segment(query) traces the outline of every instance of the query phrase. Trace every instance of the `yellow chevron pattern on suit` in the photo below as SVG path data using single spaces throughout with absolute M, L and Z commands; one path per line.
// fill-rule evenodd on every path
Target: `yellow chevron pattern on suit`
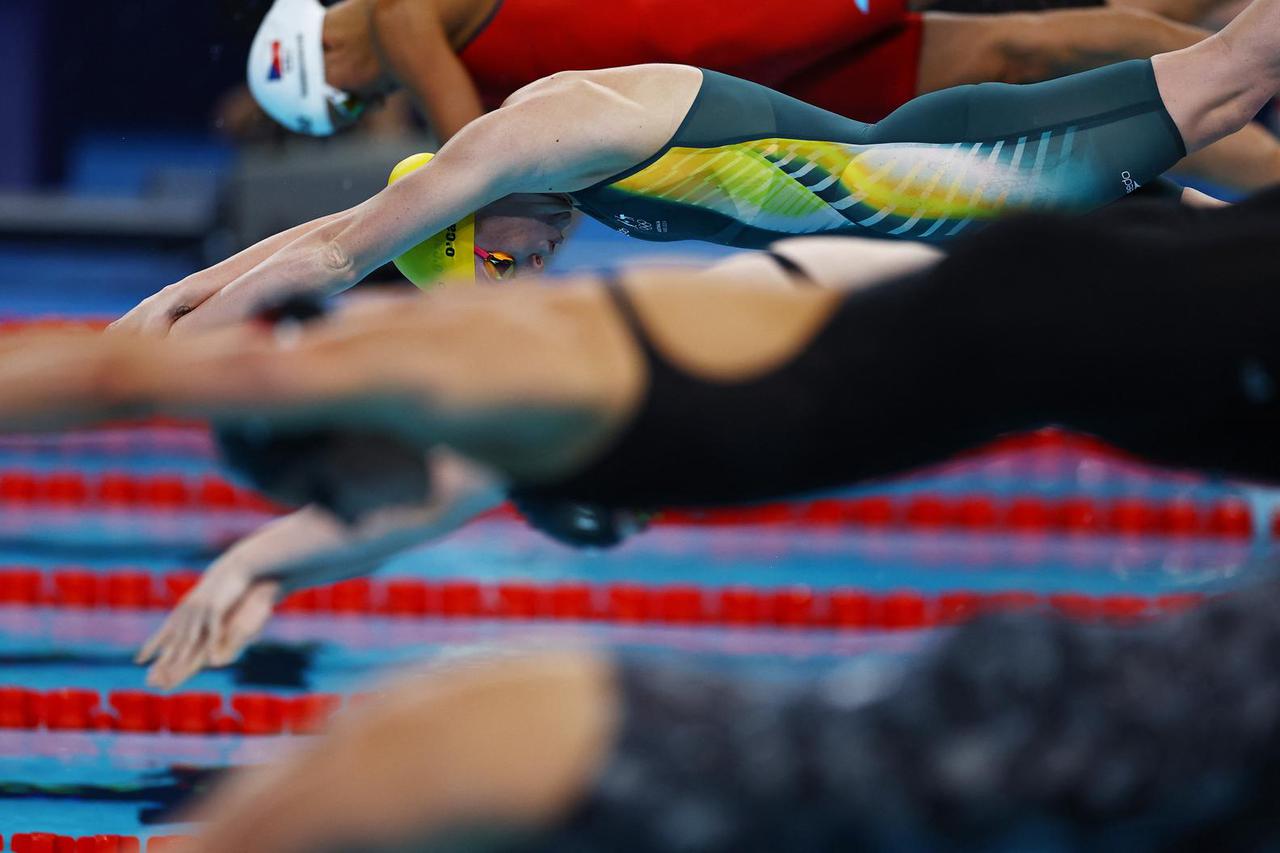
M 1116 200 L 1157 177 L 1186 154 L 1180 135 L 1162 102 L 1149 61 L 1131 61 L 1035 85 L 979 84 L 934 93 L 914 100 L 874 126 L 844 118 L 748 82 L 705 70 L 700 92 L 670 141 L 645 161 L 571 195 L 585 213 L 629 235 L 652 241 L 702 240 L 743 247 L 762 247 L 781 237 L 812 234 L 838 234 L 943 242 L 1006 213 L 1025 210 L 1087 211 Z
M 971 220 L 989 219 L 1018 208 L 1047 208 L 1072 201 L 1073 194 L 1057 180 L 1048 180 L 1071 153 L 1072 130 L 1058 137 L 1045 133 L 1033 139 L 964 144 L 893 143 L 869 145 L 769 138 L 709 148 L 674 147 L 641 171 L 612 184 L 616 190 L 633 195 L 718 212 L 750 226 L 782 234 L 812 234 L 846 229 L 855 224 L 871 230 L 892 218 L 893 226 L 884 232 L 895 236 L 917 230 L 920 236 L 933 236 L 918 225 L 949 222 L 948 235 L 959 233 Z

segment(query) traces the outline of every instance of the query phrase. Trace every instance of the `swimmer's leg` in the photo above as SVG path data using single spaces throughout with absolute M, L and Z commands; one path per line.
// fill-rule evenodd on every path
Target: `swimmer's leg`
M 1186 49 L 1158 55 L 1149 62 L 1136 60 L 1029 86 L 985 84 L 937 92 L 912 101 L 869 130 L 865 141 L 889 147 L 895 157 L 908 167 L 913 160 L 943 176 L 929 193 L 943 196 L 931 214 L 983 216 L 1011 208 L 1065 207 L 1078 210 L 1101 206 L 1157 177 L 1182 158 L 1242 128 L 1280 86 L 1280 0 L 1257 0 L 1225 30 Z M 911 150 L 900 143 L 930 143 L 955 146 L 948 164 L 936 149 Z
M 1044 81 L 1132 59 L 1142 59 L 1187 48 L 1209 36 L 1210 32 L 1134 9 L 1107 6 L 1096 8 L 1008 14 L 925 14 L 917 77 L 917 95 L 957 86 L 992 81 L 1023 84 Z M 1280 141 L 1259 125 L 1252 123 L 1177 164 L 1172 174 L 1240 191 L 1254 191 L 1280 182 Z
M 1160 93 L 1169 113 L 1179 129 L 1189 152 L 1194 152 L 1237 130 L 1252 119 L 1280 88 L 1280 0 L 1256 0 L 1219 33 L 1185 49 L 1152 57 L 1152 61 Z
M 1161 175 L 1186 155 L 1181 133 L 1162 101 L 1151 61 L 1135 60 L 1033 85 L 990 83 L 954 88 L 920 97 L 900 108 L 870 130 L 866 142 L 898 148 L 897 143 L 930 143 L 955 146 L 957 155 L 965 155 L 966 184 L 979 188 L 989 196 L 1001 194 L 992 204 L 997 210 L 1060 208 L 1087 210 L 1110 203 Z M 947 187 L 957 169 L 953 165 L 934 189 L 935 194 Z

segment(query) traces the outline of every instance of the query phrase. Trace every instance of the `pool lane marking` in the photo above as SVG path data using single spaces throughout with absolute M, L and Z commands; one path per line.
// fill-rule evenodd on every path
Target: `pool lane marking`
M 1039 609 L 1087 620 L 1131 621 L 1185 610 L 1205 600 L 1202 593 L 1092 595 L 1067 591 L 1040 593 L 1018 590 L 982 591 L 963 589 L 928 594 L 909 589 L 875 592 L 852 587 L 816 590 L 802 585 L 774 587 L 576 581 L 541 584 L 519 579 L 487 583 L 467 579 L 360 578 L 292 593 L 277 606 L 280 614 L 395 618 L 399 619 L 518 620 L 728 628 L 858 631 L 911 630 L 953 624 L 993 610 Z M 162 610 L 174 606 L 199 579 L 195 572 L 150 573 L 134 571 L 103 573 L 72 569 L 0 568 L 0 605 L 114 611 Z

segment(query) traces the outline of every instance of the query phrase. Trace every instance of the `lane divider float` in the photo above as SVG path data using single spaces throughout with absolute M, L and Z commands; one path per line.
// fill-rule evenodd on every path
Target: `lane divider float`
M 286 697 L 262 693 L 238 693 L 225 697 L 215 692 L 185 692 L 166 694 L 143 690 L 116 690 L 103 694 L 94 689 L 65 688 L 43 691 L 12 685 L 0 687 L 0 729 L 121 732 L 128 733 L 198 735 L 230 734 L 259 736 L 314 733 L 343 705 L 343 697 L 335 694 L 308 694 Z
M 833 498 L 703 510 L 668 510 L 658 514 L 658 526 L 778 526 L 880 528 L 917 531 L 940 530 L 1023 534 L 1146 535 L 1248 539 L 1256 528 L 1248 502 L 1235 496 L 1212 500 L 1066 497 L 1058 500 L 1033 496 L 996 497 L 982 494 L 953 495 L 926 492 L 901 495 Z M 255 492 L 215 475 L 192 477 L 175 474 L 136 476 L 122 471 L 90 476 L 73 471 L 41 472 L 11 469 L 0 471 L 0 505 L 50 509 L 110 511 L 118 510 L 282 513 L 283 508 Z M 516 519 L 519 514 L 508 504 L 489 514 L 489 518 Z M 1280 530 L 1280 513 L 1270 526 L 1273 534 Z
M 931 597 L 907 591 L 875 595 L 848 589 L 819 593 L 800 588 L 763 591 L 740 588 L 705 590 L 694 587 L 641 587 L 614 583 L 606 588 L 608 613 L 594 610 L 590 586 L 562 585 L 540 589 L 527 585 L 502 584 L 490 590 L 497 595 L 494 617 L 596 619 L 635 624 L 656 623 L 667 626 L 716 625 L 722 627 L 812 627 L 885 630 L 910 630 L 961 622 L 985 611 L 1049 608 L 1070 618 L 1129 624 L 1157 614 L 1182 612 L 1202 602 L 1203 595 L 1175 594 L 1153 597 L 1115 595 L 1099 597 L 1065 592 L 1046 596 L 1014 591 L 995 593 L 953 592 Z M 17 686 L 0 686 L 0 729 L 158 733 L 190 735 L 234 734 L 250 736 L 315 733 L 344 702 L 337 694 L 274 695 L 263 693 L 236 693 L 225 698 L 216 692 L 183 692 L 169 695 L 143 690 L 116 690 L 103 694 L 93 689 L 67 688 L 43 691 Z M 474 616 L 483 605 L 485 591 L 474 584 L 444 584 L 440 591 L 441 615 Z M 426 610 L 416 587 L 412 601 L 397 597 L 391 604 L 410 604 L 415 615 Z
M 816 590 L 800 585 L 775 588 L 734 585 L 721 587 L 686 584 L 647 585 L 625 582 L 594 583 L 575 581 L 540 583 L 518 580 L 484 583 L 467 579 L 359 578 L 291 593 L 276 608 L 282 614 L 329 616 L 379 616 L 403 619 L 485 619 L 575 621 L 641 625 L 848 630 L 901 630 L 951 624 L 990 610 L 1031 608 L 1052 609 L 1074 618 L 1125 621 L 1186 610 L 1204 600 L 1204 593 L 1190 592 L 1155 595 L 1058 593 L 958 590 L 928 595 L 912 590 L 874 592 L 853 588 Z M 176 605 L 199 579 L 197 572 L 183 571 L 158 574 L 130 571 L 101 573 L 72 567 L 44 571 L 34 568 L 0 567 L 0 605 L 128 611 L 166 609 Z
M 143 853 L 145 843 L 145 853 L 177 853 L 193 839 L 187 836 L 170 835 L 166 836 L 153 836 L 146 840 L 132 836 L 101 834 L 89 836 L 67 836 L 54 833 L 13 833 L 9 849 L 15 853 Z M 4 839 L 0 836 L 0 847 Z

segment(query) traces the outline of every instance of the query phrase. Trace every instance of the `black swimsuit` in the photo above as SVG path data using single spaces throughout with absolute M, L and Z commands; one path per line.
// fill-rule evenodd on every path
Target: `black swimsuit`
M 1280 479 L 1280 394 L 1280 298 L 1272 248 L 1280 232 L 1280 189 L 1231 208 L 1207 211 L 1139 201 L 1082 219 L 1043 215 L 1002 222 L 956 245 L 953 254 L 924 272 L 845 295 L 821 329 L 798 354 L 772 371 L 733 383 L 698 379 L 673 364 L 653 345 L 623 288 L 608 288 L 644 354 L 649 379 L 645 399 L 611 448 L 584 470 L 558 483 L 520 489 L 524 499 L 583 501 L 608 506 L 675 506 L 750 501 L 839 486 L 932 463 L 1005 432 L 1056 424 L 1091 433 L 1160 462 Z

